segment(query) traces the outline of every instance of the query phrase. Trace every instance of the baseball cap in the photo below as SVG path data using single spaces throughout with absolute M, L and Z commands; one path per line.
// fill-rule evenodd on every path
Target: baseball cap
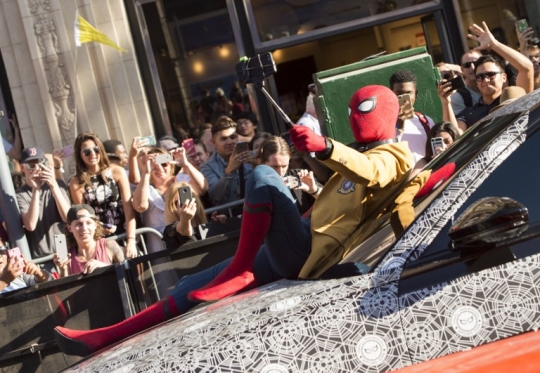
M 168 135 L 161 137 L 158 141 L 158 146 L 163 149 L 167 151 L 173 150 L 174 149 L 180 147 L 176 138 L 172 136 Z
M 37 147 L 31 147 L 23 149 L 21 157 L 21 163 L 26 163 L 33 160 L 38 160 L 45 159 L 45 154 L 42 149 L 41 149 Z
M 79 204 L 77 205 L 73 205 L 69 210 L 67 214 L 67 218 L 68 224 L 71 224 L 71 222 L 78 219 L 82 217 L 89 217 L 95 219 L 97 218 L 95 214 L 95 210 L 90 206 L 86 204 Z M 82 210 L 86 212 L 78 214 L 78 212 Z

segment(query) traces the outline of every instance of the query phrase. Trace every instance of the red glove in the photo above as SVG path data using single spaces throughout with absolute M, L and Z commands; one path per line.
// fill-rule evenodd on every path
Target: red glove
M 310 128 L 303 126 L 295 125 L 289 132 L 291 140 L 295 146 L 299 151 L 308 152 L 318 152 L 326 150 L 326 141 L 325 137 L 315 134 Z

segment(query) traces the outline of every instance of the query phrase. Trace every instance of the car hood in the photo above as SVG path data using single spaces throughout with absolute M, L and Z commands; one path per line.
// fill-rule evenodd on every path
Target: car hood
M 228 371 L 266 371 L 279 371 L 279 364 L 270 364 L 266 359 L 268 350 L 272 350 L 271 356 L 295 356 L 305 348 L 301 340 L 314 334 L 327 333 L 329 339 L 344 321 L 359 318 L 359 297 L 370 288 L 372 274 L 335 280 L 303 281 L 281 280 L 233 297 L 195 309 L 184 315 L 159 325 L 87 358 L 76 366 L 65 371 L 74 372 L 87 372 L 214 371 L 217 366 Z M 325 364 L 339 361 L 339 353 L 334 356 L 324 356 Z

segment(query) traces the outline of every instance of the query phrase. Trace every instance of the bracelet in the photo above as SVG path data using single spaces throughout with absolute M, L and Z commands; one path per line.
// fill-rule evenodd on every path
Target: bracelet
M 63 166 L 57 167 L 55 165 L 54 169 L 61 169 L 62 167 Z
M 307 193 L 310 195 L 316 195 L 319 191 L 320 190 L 319 185 L 317 185 L 317 189 L 312 193 Z
M 137 238 L 133 237 L 127 237 L 126 240 L 130 240 L 130 239 L 134 240 Z

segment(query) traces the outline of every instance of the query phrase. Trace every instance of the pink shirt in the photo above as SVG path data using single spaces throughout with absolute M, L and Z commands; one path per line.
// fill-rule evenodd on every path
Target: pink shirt
M 81 259 L 77 256 L 77 247 L 73 247 L 69 249 L 71 255 L 70 264 L 70 274 L 75 274 L 83 272 L 87 262 Z M 107 249 L 106 240 L 103 238 L 97 241 L 95 253 L 91 259 L 94 259 L 107 264 L 112 264 L 107 253 Z

